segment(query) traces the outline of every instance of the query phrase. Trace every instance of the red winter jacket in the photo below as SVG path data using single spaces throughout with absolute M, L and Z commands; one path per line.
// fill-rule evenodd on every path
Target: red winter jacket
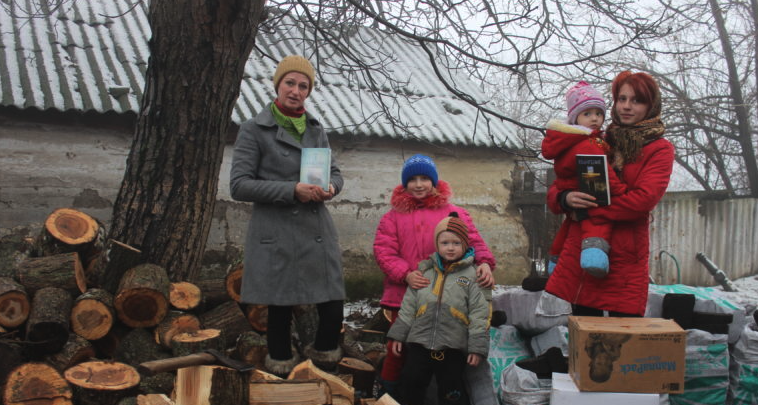
M 488 263 L 494 272 L 495 265 L 494 257 L 474 225 L 468 212 L 464 209 L 449 203 L 452 193 L 449 184 L 439 179 L 437 187 L 438 194 L 431 195 L 422 200 L 418 200 L 406 192 L 402 184 L 396 187 L 391 198 L 392 209 L 382 217 L 376 231 L 374 243 L 374 255 L 378 265 L 385 274 L 383 295 L 380 304 L 386 308 L 399 309 L 407 286 L 405 279 L 407 274 L 417 269 L 419 262 L 428 258 L 436 249 L 434 238 L 434 229 L 439 222 L 453 211 L 457 212 L 460 218 L 467 224 L 469 231 L 469 244 L 475 249 L 475 264 Z
M 674 148 L 670 142 L 664 139 L 658 139 L 644 146 L 637 160 L 624 166 L 620 178 L 628 187 L 627 192 L 612 199 L 611 206 L 589 209 L 589 216 L 601 218 L 614 222 L 610 243 L 610 263 L 608 277 L 601 279 L 595 278 L 583 271 L 579 264 L 581 233 L 579 222 L 572 223 L 557 265 L 546 286 L 546 291 L 572 303 L 598 309 L 644 315 L 647 300 L 649 273 L 648 269 L 649 251 L 649 232 L 650 214 L 666 191 L 672 170 L 674 158 Z M 563 213 L 559 200 L 559 190 L 552 185 L 547 194 L 548 207 L 555 213 Z

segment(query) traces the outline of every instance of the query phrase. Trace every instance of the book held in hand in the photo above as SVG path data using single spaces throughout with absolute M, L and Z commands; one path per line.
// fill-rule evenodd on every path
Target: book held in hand
M 577 154 L 576 158 L 579 186 L 579 191 L 592 195 L 596 198 L 595 202 L 600 206 L 610 205 L 611 199 L 608 178 L 607 163 L 607 159 L 606 155 L 589 155 Z
M 309 184 L 321 186 L 325 191 L 329 191 L 331 167 L 331 148 L 302 148 L 300 174 L 300 182 Z

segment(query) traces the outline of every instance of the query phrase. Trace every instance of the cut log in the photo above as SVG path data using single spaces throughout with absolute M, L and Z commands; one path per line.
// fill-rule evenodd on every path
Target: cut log
M 338 372 L 353 375 L 353 382 L 351 385 L 355 388 L 356 392 L 360 391 L 361 397 L 372 396 L 375 377 L 375 368 L 366 362 L 353 358 L 347 357 L 343 357 L 337 365 Z
M 205 313 L 200 315 L 201 325 L 207 329 L 220 329 L 223 337 L 225 347 L 233 346 L 239 336 L 243 333 L 251 330 L 251 327 L 247 320 L 238 303 L 234 301 L 228 301 Z
M 332 403 L 332 397 L 329 385 L 324 380 L 318 379 L 313 380 L 256 380 L 250 381 L 248 405 L 320 405 Z
M 67 208 L 60 208 L 52 212 L 45 221 L 45 225 L 42 231 L 35 241 L 35 255 L 40 256 L 48 256 L 63 253 L 76 252 L 80 252 L 86 248 L 85 245 L 91 243 L 96 237 L 100 227 L 97 221 L 90 216 L 78 210 Z
M 126 364 L 118 362 L 90 361 L 73 366 L 64 372 L 65 379 L 74 387 L 74 399 L 78 405 L 116 405 L 122 398 L 134 396 L 138 394 L 140 378 L 136 370 L 132 367 Z
M 24 363 L 17 367 L 9 374 L 3 393 L 3 404 L 8 405 L 34 405 L 38 404 L 63 405 L 72 405 L 72 391 L 67 382 L 60 373 L 51 366 L 43 363 Z
M 233 369 L 221 366 L 211 365 L 203 365 L 199 366 L 188 367 L 177 370 L 174 401 L 178 404 L 185 405 L 218 405 L 241 404 L 247 403 L 249 396 L 249 376 L 245 373 L 241 373 Z
M 141 250 L 127 244 L 109 238 L 106 245 L 106 251 L 94 260 L 90 262 L 87 269 L 88 279 L 98 281 L 92 285 L 98 286 L 108 291 L 113 294 L 117 293 L 118 286 L 126 271 L 143 263 Z
M 250 381 L 257 381 L 261 380 L 270 381 L 279 380 L 283 380 L 282 378 L 256 368 L 250 372 Z
M 163 348 L 171 349 L 172 345 L 172 340 L 174 336 L 180 333 L 193 332 L 199 330 L 201 326 L 199 318 L 192 314 L 185 313 L 178 311 L 169 311 L 162 321 L 157 326 L 154 331 L 155 339 Z
M 78 364 L 89 360 L 95 357 L 95 349 L 89 341 L 76 334 L 72 333 L 61 351 L 46 357 L 45 361 L 61 373 L 65 372 L 65 370 Z
M 113 304 L 113 297 L 107 290 L 94 288 L 96 289 L 90 289 L 76 299 L 73 305 L 71 313 L 71 329 L 78 335 L 88 340 L 96 340 L 102 338 L 109 332 L 113 325 L 115 320 L 115 310 Z
M 55 287 L 64 289 L 77 296 L 85 291 L 87 287 L 85 274 L 78 253 L 73 252 L 71 253 L 63 253 L 49 256 L 34 258 L 27 258 L 18 265 L 16 272 L 16 279 L 20 284 L 24 286 L 28 294 L 33 295 L 37 290 L 47 287 Z
M 21 325 L 28 318 L 30 310 L 30 305 L 27 293 L 23 286 L 10 278 L 4 277 L 0 277 L 0 326 L 10 328 L 15 328 Z
M 345 356 L 355 358 L 359 360 L 364 361 L 372 365 L 376 368 L 381 358 L 386 352 L 386 345 L 379 343 L 370 343 L 357 341 L 360 331 L 349 327 L 345 327 L 345 331 L 341 345 Z
M 22 355 L 22 349 L 20 345 L 12 340 L 0 339 L 0 387 L 3 387 L 8 376 L 13 370 L 24 362 L 24 359 Z
M 228 296 L 231 297 L 234 301 L 239 302 L 241 301 L 241 287 L 244 265 L 243 267 L 243 263 L 239 263 L 239 264 L 226 274 L 224 283 Z
M 316 333 L 318 329 L 318 314 L 316 305 L 299 305 L 293 306 L 293 321 L 300 345 L 301 352 L 306 346 L 313 344 L 315 340 Z
M 254 330 L 260 333 L 267 333 L 268 310 L 268 306 L 266 305 L 248 304 L 245 309 L 245 314 L 248 321 L 253 329 Z
M 295 366 L 288 376 L 288 380 L 311 379 L 321 379 L 327 382 L 330 387 L 332 395 L 338 395 L 353 401 L 355 396 L 354 392 L 354 388 L 350 386 L 336 376 L 325 372 L 316 367 L 310 359 L 309 359 Z
M 72 306 L 72 299 L 69 293 L 62 289 L 48 286 L 37 291 L 32 301 L 32 306 L 26 326 L 26 340 L 36 343 L 33 349 L 33 355 L 40 356 L 55 353 L 61 350 L 68 340 L 69 332 L 70 315 Z
M 135 367 L 144 362 L 171 357 L 171 354 L 166 351 L 156 342 L 152 333 L 148 330 L 139 328 L 140 329 L 133 329 L 123 336 L 116 350 L 114 358 L 118 361 L 131 365 Z
M 222 352 L 225 348 L 223 336 L 221 331 L 217 329 L 204 329 L 191 332 L 177 334 L 172 338 L 171 347 L 173 356 L 178 357 L 200 352 L 210 349 L 214 349 Z
M 359 331 L 358 341 L 362 342 L 386 344 L 386 333 L 379 331 L 371 330 L 367 329 L 363 329 Z
M 229 300 L 230 298 L 227 292 L 225 282 L 225 277 L 230 267 L 218 264 L 202 267 L 197 277 L 193 282 L 200 288 L 203 296 L 203 308 L 210 309 L 220 304 Z
M 142 264 L 127 270 L 120 282 L 114 304 L 118 318 L 126 325 L 135 328 L 152 327 L 158 324 L 165 316 L 168 310 L 169 281 L 164 268 L 153 264 Z
M 374 404 L 377 405 L 400 405 L 397 401 L 388 394 L 385 394 L 379 398 Z
M 164 394 L 148 394 L 146 395 L 138 395 L 136 399 L 136 405 L 176 405 L 169 397 Z
M 268 353 L 268 346 L 265 338 L 259 334 L 253 331 L 249 331 L 241 334 L 236 343 L 236 356 L 238 358 L 246 363 L 254 365 L 257 368 L 264 367 L 265 357 Z
M 199 287 L 194 284 L 187 282 L 176 282 L 170 284 L 169 297 L 170 304 L 175 308 L 186 311 L 197 308 L 202 303 L 202 293 Z
M 377 400 L 376 398 L 361 398 L 359 404 L 362 405 L 375 405 Z
M 377 331 L 387 333 L 391 324 L 389 320 L 391 315 L 389 310 L 383 308 L 379 308 L 374 314 L 363 326 L 364 329 Z
M 339 395 L 333 395 L 332 398 L 332 405 L 354 405 L 353 401 L 347 398 L 343 397 Z
M 121 323 L 116 322 L 106 335 L 99 339 L 92 341 L 92 343 L 96 350 L 97 354 L 96 358 L 107 359 L 115 358 L 117 351 L 121 345 L 121 342 L 124 338 L 132 329 Z

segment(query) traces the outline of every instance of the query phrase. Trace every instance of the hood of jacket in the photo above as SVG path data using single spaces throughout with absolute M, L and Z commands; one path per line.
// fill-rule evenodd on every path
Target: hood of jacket
M 395 187 L 390 201 L 392 208 L 396 211 L 403 213 L 407 213 L 421 208 L 436 209 L 443 207 L 448 203 L 452 196 L 452 191 L 448 183 L 442 180 L 438 180 L 438 184 L 426 198 L 422 199 L 418 199 L 407 193 L 405 188 L 402 184 Z
M 545 159 L 554 159 L 573 146 L 587 139 L 590 135 L 595 133 L 591 129 L 577 125 L 570 125 L 564 122 L 557 120 L 550 120 L 547 125 L 546 135 L 542 143 L 542 154 Z

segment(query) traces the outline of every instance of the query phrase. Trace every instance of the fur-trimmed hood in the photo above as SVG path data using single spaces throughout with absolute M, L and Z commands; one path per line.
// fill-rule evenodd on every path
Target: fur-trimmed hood
M 391 200 L 391 205 L 394 210 L 403 213 L 408 213 L 420 208 L 436 209 L 447 205 L 452 197 L 452 191 L 448 183 L 439 179 L 437 186 L 433 189 L 431 194 L 424 199 L 420 200 L 407 193 L 405 187 L 401 184 L 394 188 Z

